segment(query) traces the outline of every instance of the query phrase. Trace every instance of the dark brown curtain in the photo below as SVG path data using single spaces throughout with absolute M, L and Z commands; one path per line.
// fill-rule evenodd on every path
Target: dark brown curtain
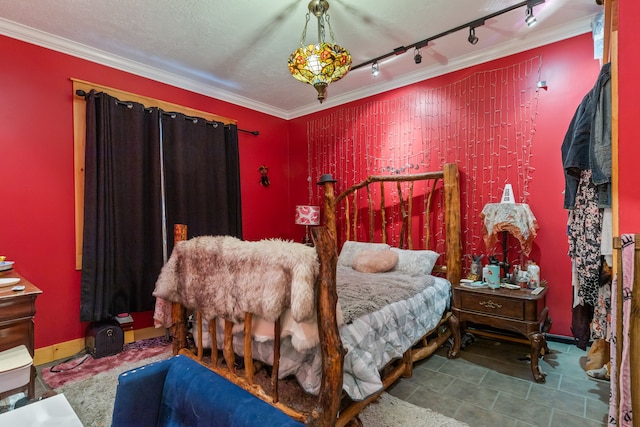
M 152 292 L 164 260 L 164 244 L 169 255 L 173 246 L 173 224 L 187 224 L 189 236 L 224 234 L 242 238 L 237 128 L 186 116 L 180 113 L 167 113 L 135 103 L 120 101 L 106 94 L 91 92 L 87 97 L 87 135 L 86 139 L 83 262 L 81 288 L 81 321 L 96 321 L 112 317 L 119 313 L 152 310 L 155 303 Z
M 87 97 L 87 120 L 86 133 L 83 256 L 81 287 L 81 321 L 98 321 L 123 312 L 151 310 L 155 301 L 151 293 L 162 264 L 162 228 L 160 180 L 159 109 L 146 109 L 141 104 L 121 101 L 104 93 L 97 94 L 92 91 Z
M 221 123 L 186 116 L 180 113 L 162 114 L 162 136 L 166 209 L 166 223 L 169 231 L 167 244 L 169 255 L 173 246 L 173 224 L 187 224 L 188 237 L 207 235 L 233 235 L 241 238 L 241 226 L 237 139 L 237 129 L 234 135 Z

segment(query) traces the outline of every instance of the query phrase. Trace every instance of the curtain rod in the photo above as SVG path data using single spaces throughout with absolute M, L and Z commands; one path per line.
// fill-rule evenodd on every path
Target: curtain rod
M 388 53 L 351 67 L 351 71 L 382 60 L 392 56 L 404 53 L 412 48 L 420 48 L 425 47 L 432 41 L 466 28 L 476 28 L 479 26 L 484 25 L 485 21 L 524 6 L 531 7 L 544 3 L 546 0 L 527 0 L 516 4 L 480 18 L 427 38 L 407 46 L 401 46 Z
M 257 136 L 259 135 L 259 131 L 251 131 L 243 129 L 238 128 L 238 131 L 253 134 L 251 135 Z
M 77 89 L 75 94 L 82 97 L 86 97 L 88 95 L 87 92 L 81 89 Z M 255 136 L 259 135 L 259 131 L 252 131 L 238 128 L 238 131 L 242 132 L 249 133 Z M 217 126 L 219 122 L 212 122 L 203 118 L 201 119 L 205 121 L 205 123 L 210 124 Z M 163 114 L 170 115 L 176 113 L 167 112 L 160 110 Z M 192 117 L 184 115 L 188 119 L 196 119 L 196 117 Z M 124 104 L 129 104 L 128 102 L 124 101 L 118 101 Z M 230 125 L 225 125 L 228 126 Z

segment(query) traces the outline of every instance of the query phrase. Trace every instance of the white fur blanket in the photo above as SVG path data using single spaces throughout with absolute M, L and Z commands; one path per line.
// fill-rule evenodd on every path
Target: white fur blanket
M 295 321 L 302 322 L 316 319 L 314 285 L 320 267 L 315 249 L 302 244 L 276 239 L 271 239 L 252 242 L 241 240 L 231 236 L 201 236 L 177 243 L 168 261 L 163 267 L 157 281 L 153 295 L 157 298 L 180 303 L 190 309 L 199 310 L 208 319 L 218 317 L 238 323 L 244 321 L 244 312 L 250 312 L 274 323 L 288 307 Z

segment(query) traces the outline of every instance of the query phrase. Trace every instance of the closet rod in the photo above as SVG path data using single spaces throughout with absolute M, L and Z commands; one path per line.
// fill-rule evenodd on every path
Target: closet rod
M 85 97 L 88 95 L 87 92 L 81 89 L 77 89 L 75 94 L 81 97 Z M 259 135 L 259 131 L 252 131 L 238 128 L 238 131 L 253 134 L 251 135 L 257 136 Z M 208 124 L 212 124 L 217 126 L 218 122 L 210 122 L 203 119 Z M 170 115 L 173 113 L 161 111 L 164 114 Z M 125 104 L 127 104 L 127 102 L 123 101 L 119 101 Z M 193 117 L 188 117 L 186 118 L 193 119 Z

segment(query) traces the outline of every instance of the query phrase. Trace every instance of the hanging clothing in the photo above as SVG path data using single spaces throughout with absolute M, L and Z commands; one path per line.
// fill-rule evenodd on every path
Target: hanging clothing
M 586 349 L 590 338 L 600 338 L 607 335 L 607 314 L 610 308 L 607 289 L 599 286 L 599 272 L 602 264 L 601 255 L 610 255 L 609 242 L 603 242 L 603 210 L 611 207 L 611 63 L 602 66 L 598 77 L 593 87 L 582 100 L 572 118 L 561 147 L 562 160 L 565 179 L 564 208 L 570 210 L 568 225 L 569 256 L 572 260 L 572 280 L 574 291 L 574 298 L 572 306 L 572 331 L 579 348 Z M 605 224 L 605 238 L 610 239 L 609 225 Z
M 602 208 L 606 208 L 611 206 L 612 149 L 611 140 L 611 119 L 612 115 L 611 100 L 611 82 L 610 63 L 606 63 L 602 68 L 592 95 L 592 106 L 594 116 L 591 127 L 589 150 L 589 167 L 592 171 L 592 179 L 598 190 L 598 206 Z
M 576 110 L 562 144 L 561 150 L 565 181 L 564 209 L 574 209 L 581 170 L 594 170 L 594 182 L 597 186 L 596 194 L 599 207 L 610 207 L 611 157 L 611 93 L 610 62 L 603 65 L 595 85 L 583 99 Z
M 568 232 L 569 242 L 569 257 L 574 259 L 578 282 L 578 296 L 581 303 L 586 303 L 595 306 L 598 300 L 600 267 L 600 257 L 602 212 L 597 203 L 597 190 L 591 179 L 591 170 L 586 170 L 581 173 L 579 184 L 576 195 L 575 206 Z
M 608 341 L 610 336 L 610 330 L 611 326 L 610 322 L 611 310 L 611 286 L 609 278 L 606 277 L 604 273 L 601 272 L 600 287 L 599 285 L 597 300 L 594 310 L 593 317 L 591 324 L 591 340 L 604 339 Z M 606 264 L 602 264 L 603 270 L 607 267 Z
M 621 257 L 622 265 L 622 277 L 614 277 L 612 287 L 612 298 L 611 303 L 615 308 L 618 299 L 622 297 L 622 312 L 612 311 L 611 325 L 622 322 L 622 337 L 616 336 L 615 328 L 612 328 L 611 347 L 611 379 L 608 427 L 633 427 L 630 362 L 630 327 L 634 286 L 634 269 L 635 235 L 631 234 L 621 235 L 622 245 Z M 622 296 L 618 294 L 617 280 L 623 280 Z M 622 347 L 621 359 L 617 360 L 616 344 Z M 618 364 L 621 368 L 618 373 Z
M 571 331 L 575 341 L 575 345 L 582 350 L 586 350 L 590 340 L 590 324 L 593 317 L 594 309 L 590 304 L 585 303 L 581 303 L 572 308 L 572 318 Z

